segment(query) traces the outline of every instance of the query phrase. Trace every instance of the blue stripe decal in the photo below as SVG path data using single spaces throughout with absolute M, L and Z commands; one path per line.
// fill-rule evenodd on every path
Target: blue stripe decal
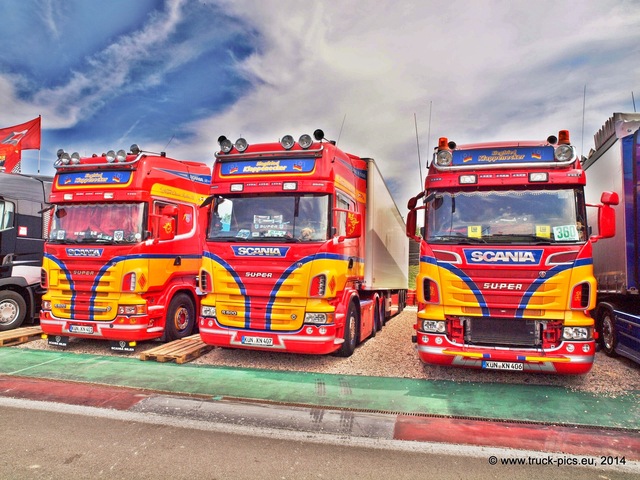
M 187 255 L 165 254 L 132 254 L 113 257 L 108 259 L 106 263 L 101 266 L 91 288 L 91 294 L 89 298 L 89 321 L 95 321 L 94 313 L 96 300 L 98 293 L 97 288 L 102 277 L 107 273 L 108 269 L 115 266 L 119 263 L 127 260 L 164 259 L 175 258 L 179 256 L 184 259 L 202 259 L 202 255 L 197 254 Z M 69 282 L 71 291 L 70 310 L 70 316 L 69 320 L 75 320 L 75 315 L 76 293 L 75 284 L 69 269 L 60 259 L 45 252 L 44 257 L 50 260 L 58 266 Z M 73 257 L 68 260 L 75 260 L 79 257 Z
M 232 266 L 227 263 L 223 258 L 210 252 L 206 251 L 204 253 L 204 257 L 210 259 L 214 261 L 224 268 L 233 278 L 238 286 L 242 295 L 244 299 L 245 307 L 245 328 L 249 329 L 250 325 L 250 309 L 251 311 L 250 299 L 247 294 L 246 288 L 241 279 L 237 273 Z

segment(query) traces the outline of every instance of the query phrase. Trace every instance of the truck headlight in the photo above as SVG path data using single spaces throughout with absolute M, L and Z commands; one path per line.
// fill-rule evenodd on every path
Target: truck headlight
M 445 333 L 446 329 L 446 325 L 444 321 L 426 320 L 421 320 L 421 330 L 426 332 L 439 333 Z
M 565 327 L 563 330 L 563 339 L 568 340 L 588 340 L 590 337 L 589 331 L 590 329 L 586 327 Z
M 305 314 L 304 323 L 311 324 L 328 324 L 333 323 L 333 313 L 307 312 Z
M 201 308 L 201 316 L 206 317 L 215 317 L 217 316 L 216 307 L 214 306 L 210 306 L 202 305 Z

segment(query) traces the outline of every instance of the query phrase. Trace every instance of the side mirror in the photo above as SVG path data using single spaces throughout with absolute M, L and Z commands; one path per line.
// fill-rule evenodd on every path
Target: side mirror
M 175 236 L 175 218 L 165 215 L 161 215 L 160 222 L 158 232 L 158 236 L 159 240 L 172 240 Z
M 603 192 L 601 196 L 602 205 L 597 205 L 598 211 L 598 235 L 591 236 L 591 241 L 594 243 L 601 239 L 610 238 L 614 237 L 616 232 L 616 224 L 615 211 L 611 205 L 619 205 L 619 195 L 615 192 Z
M 422 210 L 426 208 L 424 205 L 417 208 L 417 203 L 420 198 L 424 196 L 424 192 L 422 192 L 416 196 L 411 198 L 408 202 L 407 206 L 409 210 L 406 220 L 406 231 L 405 229 L 406 236 L 412 239 L 417 242 L 421 242 L 422 238 L 416 234 L 417 224 L 417 211 Z M 424 232 L 424 228 L 420 231 Z
M 345 217 L 342 218 L 346 221 L 344 230 L 345 234 L 338 237 L 337 238 L 338 243 L 347 239 L 352 239 L 361 237 L 363 232 L 362 223 L 362 215 L 359 213 L 344 209 L 337 208 L 333 210 L 334 214 L 335 223 L 339 228 L 339 217 L 338 213 L 345 213 Z

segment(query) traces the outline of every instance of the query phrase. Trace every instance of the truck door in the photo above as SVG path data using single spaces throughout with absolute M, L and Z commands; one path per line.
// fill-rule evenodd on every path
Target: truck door
M 15 252 L 16 242 L 15 219 L 15 205 L 13 202 L 0 198 L 0 257 L 4 258 L 8 254 L 12 254 Z

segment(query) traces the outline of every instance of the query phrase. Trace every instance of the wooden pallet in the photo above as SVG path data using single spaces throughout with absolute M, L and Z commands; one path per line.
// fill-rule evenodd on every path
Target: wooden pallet
M 210 351 L 214 347 L 206 344 L 201 340 L 198 334 L 187 337 L 164 344 L 145 351 L 141 353 L 139 358 L 144 361 L 149 360 L 155 360 L 159 362 L 166 362 L 175 360 L 179 364 L 188 362 Z
M 0 346 L 12 346 L 40 339 L 43 332 L 40 326 L 34 326 L 30 327 L 26 327 L 0 332 Z

